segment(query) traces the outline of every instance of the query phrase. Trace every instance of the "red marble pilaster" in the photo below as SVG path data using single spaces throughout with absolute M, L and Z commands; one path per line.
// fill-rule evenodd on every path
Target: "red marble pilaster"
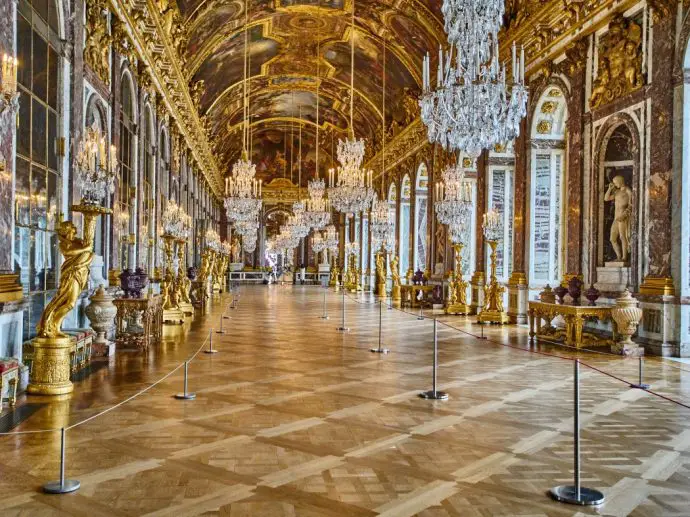
M 513 260 L 513 273 L 526 273 L 525 256 L 527 234 L 526 233 L 526 206 L 528 167 L 529 163 L 528 157 L 529 153 L 528 143 L 529 143 L 526 118 L 521 123 L 520 136 L 515 140 L 514 145 L 515 162 L 514 175 L 513 248 L 512 258 Z
M 567 215 L 565 224 L 567 229 L 566 264 L 565 273 L 569 275 L 582 275 L 582 190 L 584 146 L 583 135 L 583 119 L 585 100 L 585 67 L 581 66 L 574 69 L 570 78 L 571 88 L 568 105 L 567 138 L 567 182 L 566 189 Z
M 483 152 L 477 159 L 476 167 L 477 169 L 477 180 L 476 184 L 477 188 L 476 199 L 476 236 L 475 273 L 484 271 L 486 249 L 485 248 L 482 225 L 483 215 L 486 210 L 486 194 L 487 184 L 486 177 L 488 173 L 488 152 Z
M 8 110 L 0 116 L 0 159 L 4 160 L 5 171 L 0 171 L 0 240 L 6 244 L 0 251 L 0 273 L 11 273 L 13 269 L 12 247 L 13 237 L 12 233 L 13 223 L 14 192 L 12 187 L 14 174 L 14 152 L 13 144 L 16 127 L 16 119 Z M 17 5 L 16 1 L 6 0 L 0 3 L 0 56 L 6 53 L 10 55 L 16 55 L 14 46 L 15 36 L 15 26 L 13 22 Z
M 673 130 L 673 98 L 672 77 L 674 53 L 674 16 L 669 16 L 655 22 L 652 54 L 654 61 L 652 69 L 652 80 L 647 93 L 651 99 L 650 140 L 650 173 L 647 185 L 648 197 L 648 214 L 646 224 L 647 238 L 643 249 L 647 259 L 647 267 L 643 272 L 644 276 L 663 277 L 670 277 L 671 235 L 671 190 Z

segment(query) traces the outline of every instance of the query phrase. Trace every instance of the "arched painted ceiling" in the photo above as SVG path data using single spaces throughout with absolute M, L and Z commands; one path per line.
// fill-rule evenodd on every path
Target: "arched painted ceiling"
M 254 143 L 303 125 L 303 153 L 313 152 L 316 130 L 316 87 L 319 83 L 321 152 L 324 157 L 329 155 L 331 138 L 344 137 L 349 129 L 350 44 L 352 0 L 253 0 L 248 3 L 249 31 L 251 121 Z M 370 153 L 382 143 L 382 106 L 383 41 L 386 40 L 386 126 L 394 122 L 403 126 L 419 90 L 422 53 L 435 52 L 444 38 L 439 0 L 362 0 L 355 3 L 355 66 L 354 125 L 356 136 L 367 138 Z M 245 0 L 176 0 L 189 34 L 187 73 L 191 87 L 203 80 L 200 111 L 207 119 L 216 143 L 220 164 L 228 175 L 232 162 L 240 155 L 242 144 L 240 125 L 243 117 L 242 109 Z M 259 158 L 260 152 L 255 150 L 254 157 Z

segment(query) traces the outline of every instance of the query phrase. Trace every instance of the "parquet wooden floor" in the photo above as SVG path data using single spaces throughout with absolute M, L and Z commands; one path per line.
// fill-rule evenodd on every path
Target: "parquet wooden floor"
M 449 392 L 450 400 L 434 402 L 417 398 L 417 392 L 431 388 L 432 323 L 395 310 L 383 310 L 383 336 L 391 355 L 370 354 L 378 335 L 378 308 L 369 297 L 346 298 L 347 334 L 338 333 L 342 296 L 328 292 L 330 320 L 321 320 L 323 291 L 316 287 L 260 286 L 242 287 L 239 308 L 228 310 L 228 295 L 214 299 L 209 311 L 182 329 L 167 328 L 165 340 L 145 354 L 121 352 L 106 366 L 75 385 L 74 395 L 45 405 L 12 432 L 67 427 L 105 410 L 160 379 L 198 348 L 226 310 L 225 335 L 212 334 L 216 355 L 199 354 L 189 366 L 189 385 L 197 400 L 181 401 L 171 397 L 182 389 L 181 369 L 123 406 L 67 431 L 67 476 L 81 480 L 79 492 L 59 496 L 42 494 L 40 485 L 58 476 L 59 433 L 0 435 L 0 516 L 222 516 L 226 517 L 407 516 L 437 517 L 630 515 L 642 517 L 690 516 L 690 409 L 646 392 L 630 389 L 625 381 L 636 380 L 637 361 L 585 351 L 579 353 L 548 345 L 528 346 L 525 327 L 486 328 L 487 340 L 478 339 L 479 329 L 469 318 L 437 316 L 455 328 L 439 325 L 439 388 Z M 572 422 L 573 361 L 573 357 L 618 378 L 581 366 L 583 485 L 603 490 L 607 499 L 601 508 L 579 508 L 557 503 L 546 496 L 550 487 L 572 481 Z M 690 367 L 658 358 L 646 359 L 646 376 L 655 392 L 690 406 Z M 39 400 L 22 397 L 20 404 Z

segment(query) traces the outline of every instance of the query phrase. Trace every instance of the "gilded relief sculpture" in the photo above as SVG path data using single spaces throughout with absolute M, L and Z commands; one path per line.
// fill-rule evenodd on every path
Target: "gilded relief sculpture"
M 393 255 L 392 259 L 390 261 L 392 284 L 391 298 L 394 303 L 400 304 L 401 300 L 401 288 L 399 268 L 399 260 L 397 255 Z
M 110 78 L 110 66 L 109 61 L 112 38 L 109 33 L 108 28 L 107 15 L 107 11 L 104 0 L 98 0 L 87 3 L 87 7 L 86 38 L 84 52 L 84 58 L 91 68 L 102 81 L 109 86 Z
M 614 219 L 612 222 L 610 230 L 610 241 L 615 252 L 617 261 L 628 265 L 631 244 L 630 239 L 631 235 L 632 191 L 626 184 L 623 176 L 617 175 L 612 180 L 604 196 L 604 202 L 614 202 Z
M 95 205 L 82 204 L 73 207 L 73 211 L 83 214 L 84 229 L 82 238 L 77 237 L 77 227 L 70 221 L 63 221 L 58 227 L 57 233 L 60 250 L 64 257 L 60 270 L 60 281 L 56 294 L 44 310 L 37 326 L 37 335 L 32 342 L 34 349 L 34 356 L 28 389 L 29 393 L 43 395 L 59 395 L 69 393 L 74 389 L 70 379 L 70 354 L 73 338 L 61 331 L 62 324 L 69 312 L 73 310 L 80 295 L 86 287 L 93 257 L 93 244 L 97 219 L 99 215 L 110 213 L 108 209 Z
M 644 83 L 644 78 L 642 72 L 642 27 L 633 20 L 627 19 L 621 15 L 610 22 L 608 34 L 603 35 L 598 51 L 597 77 L 593 85 L 590 103 L 592 109 L 596 108 L 641 88 Z

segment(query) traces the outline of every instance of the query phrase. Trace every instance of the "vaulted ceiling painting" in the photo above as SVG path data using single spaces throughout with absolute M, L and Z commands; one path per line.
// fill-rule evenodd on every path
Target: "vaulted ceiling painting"
M 297 146 L 292 153 L 292 144 L 298 142 L 300 125 L 302 134 L 303 184 L 314 169 L 315 149 L 316 124 L 319 125 L 322 168 L 330 166 L 333 145 L 349 131 L 351 0 L 255 0 L 248 2 L 250 77 L 247 83 L 250 93 L 250 120 L 255 164 L 261 161 L 260 174 L 265 180 L 289 174 L 289 162 L 297 159 Z M 437 35 L 443 35 L 439 3 L 410 0 L 390 1 L 363 0 L 355 3 L 355 28 L 354 125 L 356 137 L 366 137 L 369 156 L 382 145 L 382 99 L 383 46 L 386 41 L 386 127 L 390 137 L 410 122 L 418 112 L 416 100 L 420 90 L 420 61 L 423 53 L 436 51 L 440 42 Z M 198 91 L 200 112 L 204 117 L 215 142 L 219 162 L 226 175 L 241 152 L 243 109 L 242 103 L 243 79 L 245 0 L 178 0 L 178 6 L 187 26 L 189 35 L 187 71 L 190 85 Z M 316 84 L 319 88 L 320 116 L 316 117 Z

